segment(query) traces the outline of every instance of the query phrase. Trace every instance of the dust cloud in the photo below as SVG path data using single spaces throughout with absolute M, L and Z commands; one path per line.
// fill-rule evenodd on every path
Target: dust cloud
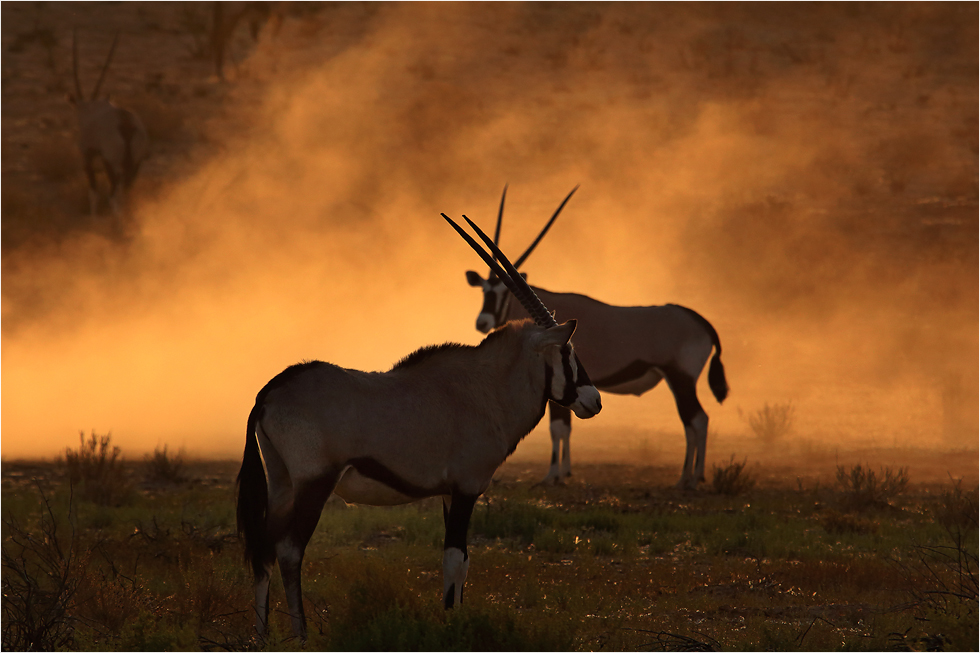
M 737 453 L 753 445 L 746 418 L 768 402 L 795 406 L 794 440 L 825 448 L 932 447 L 975 450 L 977 429 L 977 7 L 973 5 L 511 4 L 339 4 L 286 16 L 277 34 L 264 33 L 197 151 L 200 163 L 138 201 L 127 239 L 88 234 L 5 253 L 3 281 L 3 456 L 51 456 L 76 443 L 78 430 L 108 432 L 129 456 L 166 444 L 194 455 L 236 456 L 242 448 L 246 415 L 259 388 L 285 366 L 311 357 L 359 369 L 383 370 L 420 345 L 451 340 L 475 344 L 479 293 L 465 285 L 463 271 L 484 267 L 439 217 L 439 211 L 491 224 L 502 187 L 511 184 L 501 245 L 517 256 L 572 186 L 582 184 L 551 233 L 525 265 L 532 283 L 623 304 L 681 303 L 709 318 L 721 336 L 732 395 L 723 407 L 701 390 L 715 436 Z M 683 447 L 682 431 L 666 387 L 639 399 L 609 397 L 602 418 L 574 426 L 581 454 Z M 549 445 L 540 425 L 527 451 L 536 455 Z

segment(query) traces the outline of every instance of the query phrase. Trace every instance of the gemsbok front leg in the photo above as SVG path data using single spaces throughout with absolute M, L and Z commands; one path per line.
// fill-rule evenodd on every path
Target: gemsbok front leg
M 571 411 L 551 401 L 549 405 L 550 421 L 550 433 L 552 441 L 552 456 L 549 471 L 542 483 L 559 483 L 565 478 L 571 476 L 570 444 L 571 422 Z
M 449 497 L 444 497 L 444 518 L 446 530 L 443 561 L 444 579 L 444 608 L 449 609 L 461 603 L 463 588 L 468 571 L 469 561 L 467 550 L 467 532 L 472 513 L 478 496 L 459 493 L 454 493 Z

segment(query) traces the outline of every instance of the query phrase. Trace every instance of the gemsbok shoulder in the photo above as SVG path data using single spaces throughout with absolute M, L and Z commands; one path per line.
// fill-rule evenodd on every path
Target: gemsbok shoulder
M 708 383 L 717 401 L 723 402 L 729 391 L 722 360 L 719 335 L 710 322 L 692 309 L 674 304 L 655 306 L 615 306 L 578 293 L 551 292 L 536 286 L 529 287 L 559 318 L 574 315 L 578 324 L 575 340 L 576 353 L 592 375 L 594 386 L 605 393 L 642 395 L 665 379 L 673 394 L 686 437 L 686 450 L 679 488 L 694 489 L 704 478 L 708 418 L 697 397 L 696 384 L 705 364 L 714 349 L 708 372 Z M 492 268 L 485 279 L 474 271 L 466 271 L 468 284 L 482 289 L 484 300 L 475 326 L 485 334 L 509 321 L 528 317 L 523 307 L 511 301 L 513 294 Z M 557 482 L 571 474 L 570 440 L 572 415 L 563 406 L 550 403 L 550 429 L 553 447 L 549 471 L 543 482 Z M 513 265 L 518 269 L 535 249 L 577 188 L 566 197 L 537 237 Z M 495 240 L 498 244 L 506 193 L 505 186 L 498 213 Z
M 278 561 L 294 633 L 305 640 L 306 628 L 301 589 L 301 570 L 304 552 L 331 492 L 352 504 L 395 505 L 441 495 L 445 529 L 443 564 L 445 608 L 459 604 L 468 569 L 467 532 L 474 505 L 490 484 L 495 471 L 542 418 L 549 400 L 573 411 L 583 419 L 601 411 L 600 397 L 569 343 L 577 322 L 557 323 L 490 238 L 466 219 L 493 252 L 491 256 L 454 222 L 443 214 L 525 307 L 532 319 L 512 322 L 488 334 L 478 346 L 447 344 L 424 347 L 405 357 L 386 372 L 363 372 L 316 361 L 292 365 L 261 388 L 248 418 L 243 462 L 238 476 L 237 521 L 247 561 L 253 569 L 257 632 L 266 633 L 271 572 Z
M 148 152 L 148 136 L 142 121 L 134 112 L 114 105 L 106 98 L 99 98 L 99 94 L 118 42 L 118 33 L 114 38 L 104 65 L 90 97 L 86 99 L 81 86 L 78 69 L 78 48 L 76 35 L 73 31 L 72 58 L 75 93 L 68 97 L 76 112 L 79 129 L 79 145 L 89 186 L 90 212 L 96 216 L 100 197 L 96 177 L 95 161 L 101 160 L 110 184 L 108 199 L 113 214 L 120 215 L 124 209 L 125 199 Z

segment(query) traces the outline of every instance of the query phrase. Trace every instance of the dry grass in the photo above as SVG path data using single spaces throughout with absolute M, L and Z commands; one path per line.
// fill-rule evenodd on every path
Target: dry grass
M 945 607 L 918 600 L 896 611 L 896 588 L 908 587 L 922 597 L 968 588 L 976 553 L 975 534 L 957 546 L 932 518 L 969 525 L 970 492 L 950 490 L 944 500 L 909 485 L 901 508 L 888 508 L 889 519 L 845 514 L 826 507 L 831 491 L 794 492 L 785 487 L 754 488 L 748 496 L 685 492 L 653 486 L 638 494 L 633 485 L 649 471 L 619 465 L 616 473 L 581 465 L 574 483 L 547 489 L 503 478 L 490 489 L 490 505 L 479 504 L 469 533 L 471 565 L 463 608 L 446 613 L 440 605 L 442 518 L 438 500 L 390 508 L 326 509 L 307 552 L 304 585 L 312 649 L 482 650 L 659 649 L 685 645 L 720 649 L 819 650 L 884 648 L 897 632 L 912 646 L 940 633 L 954 643 L 969 637 L 969 605 L 948 595 Z M 71 612 L 73 635 L 63 647 L 94 650 L 251 649 L 257 645 L 251 638 L 251 584 L 235 537 L 231 485 L 237 466 L 225 465 L 221 482 L 197 482 L 205 467 L 189 462 L 187 482 L 164 492 L 143 487 L 125 507 L 105 507 L 80 502 L 74 518 L 81 548 L 92 553 L 75 565 L 77 608 Z M 281 585 L 277 578 L 272 587 L 273 613 L 269 649 L 291 649 L 299 645 L 291 637 Z M 27 485 L 14 490 L 5 476 L 3 503 L 5 525 L 36 509 L 38 494 Z M 54 485 L 52 506 L 61 534 L 67 519 L 57 510 L 67 496 L 66 487 L 37 467 Z M 933 553 L 956 551 L 968 559 L 960 574 Z M 937 572 L 945 585 L 936 584 L 927 569 Z

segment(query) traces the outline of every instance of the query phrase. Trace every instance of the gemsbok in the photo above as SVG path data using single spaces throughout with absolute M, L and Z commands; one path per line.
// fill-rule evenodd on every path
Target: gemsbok
M 99 198 L 95 167 L 96 160 L 101 158 L 110 186 L 108 200 L 113 214 L 120 215 L 128 192 L 148 151 L 148 136 L 142 121 L 134 112 L 115 106 L 106 97 L 101 100 L 98 96 L 118 42 L 118 32 L 114 38 L 104 65 L 90 97 L 86 99 L 83 93 L 78 73 L 78 51 L 76 34 L 73 30 L 72 57 L 75 94 L 68 97 L 69 101 L 75 108 L 79 127 L 79 145 L 89 186 L 90 211 L 93 216 L 97 214 Z
M 295 364 L 277 375 L 260 390 L 248 418 L 243 463 L 238 477 L 237 522 L 247 561 L 253 569 L 257 632 L 264 634 L 268 625 L 270 573 L 278 560 L 294 633 L 305 640 L 306 630 L 301 588 L 301 568 L 305 550 L 325 504 L 332 491 L 351 504 L 396 505 L 441 495 L 445 528 L 443 565 L 444 581 L 443 604 L 448 608 L 460 602 L 468 568 L 467 529 L 476 500 L 487 490 L 495 471 L 542 418 L 549 400 L 571 409 L 580 418 L 589 418 L 601 411 L 600 397 L 569 343 L 577 324 L 574 319 L 559 325 L 496 246 L 474 223 L 467 221 L 494 252 L 492 257 L 455 223 L 443 214 L 525 307 L 532 320 L 514 321 L 487 335 L 477 347 L 451 343 L 420 348 L 383 373 L 352 370 L 317 361 Z
M 697 398 L 696 383 L 706 362 L 714 349 L 708 372 L 708 384 L 717 400 L 722 403 L 729 392 L 721 357 L 721 345 L 718 334 L 710 322 L 692 309 L 673 304 L 658 306 L 620 306 L 610 305 L 581 294 L 551 292 L 536 286 L 529 287 L 559 318 L 574 315 L 578 325 L 575 338 L 576 352 L 593 377 L 593 385 L 603 392 L 641 396 L 665 378 L 673 394 L 686 435 L 686 455 L 678 488 L 695 489 L 704 476 L 708 417 Z M 486 279 L 473 270 L 465 272 L 468 283 L 483 290 L 484 301 L 476 323 L 477 330 L 486 333 L 509 321 L 528 317 L 522 307 L 511 301 L 512 293 L 492 268 Z M 553 446 L 550 468 L 543 482 L 557 482 L 571 474 L 570 440 L 571 414 L 562 406 L 550 403 L 550 430 Z M 537 237 L 513 265 L 517 269 L 535 249 L 577 188 L 566 197 Z M 505 186 L 498 213 L 495 242 L 499 241 L 506 191 Z

